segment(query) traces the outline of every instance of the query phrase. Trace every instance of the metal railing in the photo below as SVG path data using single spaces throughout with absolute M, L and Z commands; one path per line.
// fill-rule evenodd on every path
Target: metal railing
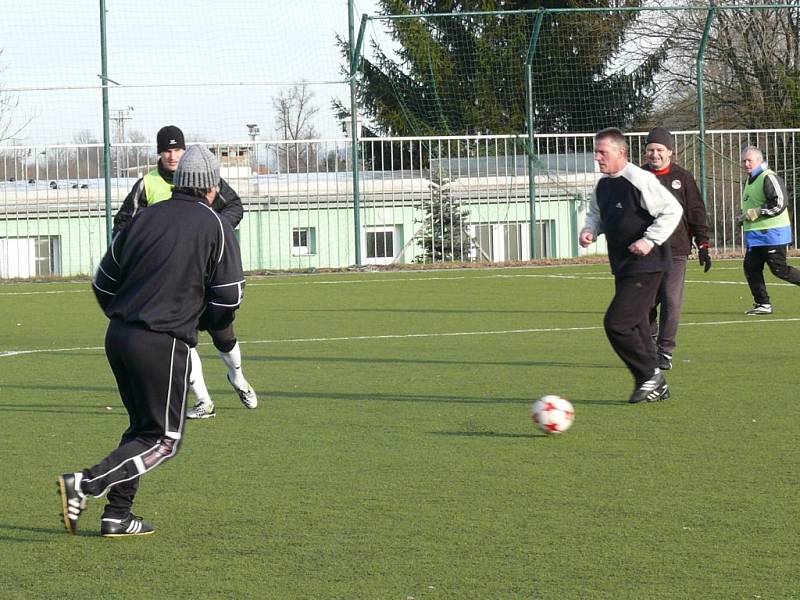
M 359 235 L 353 234 L 355 221 L 351 142 L 347 139 L 209 144 L 223 161 L 222 175 L 240 195 L 246 212 L 238 230 L 246 271 L 346 268 L 355 264 L 357 246 L 364 264 L 437 263 L 451 261 L 518 262 L 535 258 L 567 258 L 605 251 L 602 243 L 583 251 L 576 240 L 597 174 L 592 152 L 593 134 L 536 135 L 530 178 L 526 136 L 361 138 Z M 102 145 L 2 147 L 0 153 L 0 279 L 91 274 L 106 249 L 106 226 L 138 178 L 154 167 L 157 157 L 150 146 L 131 144 L 114 145 L 111 154 L 111 214 L 107 214 Z M 707 201 L 710 228 L 715 252 L 741 252 L 741 229 L 736 222 L 744 176 L 738 161 L 741 146 L 752 143 L 763 149 L 770 164 L 787 183 L 792 221 L 796 223 L 800 152 L 800 130 L 707 131 L 704 145 L 695 131 L 675 132 L 675 161 L 696 173 L 701 154 L 705 152 Z M 645 132 L 629 135 L 633 162 L 642 162 Z M 537 237 L 533 257 L 530 248 L 531 228 Z M 535 215 L 534 227 L 529 226 L 532 207 Z

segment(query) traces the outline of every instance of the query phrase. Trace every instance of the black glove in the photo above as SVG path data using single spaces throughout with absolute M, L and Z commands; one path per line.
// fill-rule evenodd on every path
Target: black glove
M 712 261 L 710 257 L 709 250 L 709 246 L 707 242 L 698 245 L 698 258 L 699 262 L 704 268 L 704 272 L 708 272 L 712 265 Z

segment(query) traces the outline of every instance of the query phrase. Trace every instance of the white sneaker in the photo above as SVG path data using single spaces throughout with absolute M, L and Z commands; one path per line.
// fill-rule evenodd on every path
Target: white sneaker
M 201 400 L 196 403 L 194 407 L 187 412 L 186 419 L 206 419 L 216 417 L 215 407 L 213 402 L 209 400 L 207 401 Z
M 755 303 L 753 308 L 745 312 L 746 315 L 767 315 L 773 313 L 773 308 L 771 304 L 761 304 Z
M 226 377 L 238 395 L 241 402 L 249 409 L 255 409 L 258 405 L 257 395 L 247 381 L 245 381 L 245 388 L 238 388 L 231 380 L 229 374 L 226 374 Z

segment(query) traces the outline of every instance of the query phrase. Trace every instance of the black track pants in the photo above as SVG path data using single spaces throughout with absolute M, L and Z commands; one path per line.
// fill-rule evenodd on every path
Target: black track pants
M 658 273 L 639 273 L 627 276 L 619 276 L 615 278 L 615 294 L 605 314 L 604 323 L 606 334 L 613 349 L 626 365 L 634 377 L 635 385 L 638 386 L 653 375 L 656 365 L 656 350 L 651 336 L 649 317 L 663 274 Z
M 747 249 L 744 259 L 743 269 L 755 303 L 762 304 L 770 304 L 770 298 L 768 294 L 763 274 L 764 265 L 766 264 L 775 277 L 800 286 L 800 270 L 790 266 L 786 263 L 787 251 L 787 246 L 756 246 Z
M 167 334 L 153 332 L 112 319 L 107 329 L 105 347 L 108 360 L 116 379 L 122 401 L 129 415 L 129 426 L 122 436 L 119 446 L 97 465 L 83 471 L 85 478 L 82 486 L 84 491 L 98 497 L 108 490 L 108 501 L 103 517 L 124 518 L 129 514 L 141 475 L 159 465 L 177 453 L 182 436 L 186 407 L 186 399 L 190 369 L 189 346 Z

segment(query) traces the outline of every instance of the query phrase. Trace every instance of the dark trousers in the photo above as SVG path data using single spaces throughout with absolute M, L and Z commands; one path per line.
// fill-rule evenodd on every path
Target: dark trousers
M 640 273 L 615 277 L 615 294 L 605 314 L 604 327 L 611 346 L 632 374 L 637 387 L 652 376 L 656 367 L 656 350 L 651 338 L 649 317 L 663 274 L 658 273 Z
M 676 340 L 684 298 L 685 276 L 688 260 L 688 256 L 673 255 L 670 268 L 663 276 L 656 298 L 656 304 L 650 312 L 650 329 L 652 338 L 656 340 L 657 350 L 672 355 L 676 346 Z
M 115 377 L 121 398 L 129 416 L 129 426 L 123 434 L 118 447 L 98 464 L 84 471 L 83 491 L 94 496 L 99 496 L 108 491 L 107 502 L 103 516 L 110 518 L 124 518 L 129 514 L 139 483 L 140 476 L 158 466 L 176 454 L 181 441 L 186 409 L 186 398 L 190 370 L 189 345 L 167 334 L 154 332 L 111 319 L 107 330 L 105 342 L 106 355 Z
M 763 274 L 764 264 L 768 266 L 773 275 L 781 279 L 800 286 L 800 270 L 790 266 L 786 263 L 787 247 L 783 246 L 763 246 L 749 247 L 746 252 L 743 265 L 745 275 L 755 303 L 762 304 L 770 304 L 770 299 L 767 290 Z
M 208 332 L 216 349 L 220 352 L 225 353 L 230 352 L 236 344 L 237 339 L 234 331 L 233 322 L 223 329 L 213 330 L 209 330 Z

